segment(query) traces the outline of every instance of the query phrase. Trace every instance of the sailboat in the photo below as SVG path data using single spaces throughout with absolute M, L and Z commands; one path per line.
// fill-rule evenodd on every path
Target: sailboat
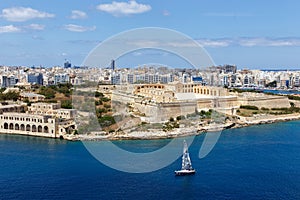
M 195 174 L 196 170 L 192 168 L 192 165 L 191 160 L 189 156 L 188 147 L 186 142 L 184 139 L 183 144 L 183 149 L 182 162 L 182 166 L 181 170 L 176 170 L 175 173 L 176 176 L 188 175 Z

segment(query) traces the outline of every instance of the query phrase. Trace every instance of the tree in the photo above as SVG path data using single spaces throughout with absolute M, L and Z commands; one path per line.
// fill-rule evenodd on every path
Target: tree
M 41 87 L 39 92 L 38 94 L 44 95 L 46 99 L 50 99 L 55 98 L 56 91 L 52 88 L 51 87 L 47 87 L 43 86 L 44 87 Z
M 103 93 L 96 91 L 95 93 L 95 97 L 99 98 L 103 98 L 104 97 Z
M 5 101 L 6 100 L 10 100 L 17 101 L 19 97 L 19 93 L 18 92 L 14 92 L 10 91 L 8 92 L 4 94 L 5 93 L 0 93 L 0 99 Z

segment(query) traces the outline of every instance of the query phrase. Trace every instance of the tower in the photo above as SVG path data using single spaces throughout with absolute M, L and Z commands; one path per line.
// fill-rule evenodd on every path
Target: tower
M 115 60 L 112 60 L 111 63 L 111 70 L 114 71 L 115 69 Z

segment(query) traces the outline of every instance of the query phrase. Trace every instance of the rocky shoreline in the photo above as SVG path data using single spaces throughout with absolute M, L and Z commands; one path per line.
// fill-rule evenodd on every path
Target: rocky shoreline
M 300 114 L 288 114 L 286 115 L 260 115 L 252 117 L 244 117 L 238 116 L 237 119 L 226 123 L 218 124 L 211 124 L 204 126 L 192 127 L 180 128 L 176 128 L 170 131 L 164 131 L 160 129 L 151 129 L 147 131 L 135 131 L 127 133 L 121 132 L 123 133 L 114 133 L 108 134 L 103 132 L 101 133 L 93 133 L 84 135 L 82 134 L 69 136 L 64 138 L 64 139 L 72 141 L 87 141 L 110 140 L 143 140 L 164 139 L 189 136 L 195 136 L 207 132 L 216 132 L 221 131 L 227 129 L 248 127 L 249 126 L 263 124 L 268 124 L 287 121 L 296 120 L 300 120 Z

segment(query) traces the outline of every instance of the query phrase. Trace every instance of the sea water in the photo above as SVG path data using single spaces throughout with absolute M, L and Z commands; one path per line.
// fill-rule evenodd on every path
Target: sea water
M 193 167 L 198 171 L 194 176 L 174 177 L 174 171 L 181 168 L 181 159 L 179 158 L 168 166 L 154 172 L 137 174 L 121 172 L 104 165 L 89 154 L 82 142 L 72 142 L 61 140 L 11 135 L 0 135 L 0 199 L 143 199 L 284 199 L 300 199 L 300 120 L 281 123 L 254 126 L 223 131 L 219 140 L 215 147 L 205 158 L 199 159 L 198 154 L 205 135 L 196 136 L 189 149 Z M 113 142 L 121 148 L 134 152 L 147 152 L 155 150 L 169 143 L 171 140 L 134 140 Z

